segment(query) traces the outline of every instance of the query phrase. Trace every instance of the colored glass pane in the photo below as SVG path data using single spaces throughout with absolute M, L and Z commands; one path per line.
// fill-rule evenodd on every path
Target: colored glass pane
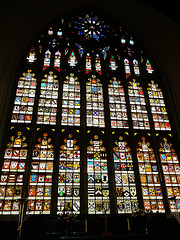
M 109 86 L 108 84 L 109 101 L 110 115 L 111 123 L 111 127 L 114 128 L 127 128 L 129 127 L 128 120 L 126 105 L 126 103 L 124 89 L 122 86 L 120 81 L 119 81 L 114 77 L 112 81 L 111 79 Z
M 72 72 L 69 77 L 68 75 L 66 78 L 66 79 L 63 84 L 62 106 L 62 119 L 61 124 L 64 125 L 72 125 L 79 126 L 80 124 L 80 81 L 79 83 L 77 76 L 76 78 Z
M 158 212 L 165 212 L 163 201 L 162 191 L 161 190 L 161 186 L 158 168 L 153 148 L 150 147 L 150 143 L 145 141 L 145 137 L 142 137 L 142 141 L 137 142 L 139 146 L 137 149 L 137 156 L 139 168 L 140 177 L 142 193 L 143 195 L 143 199 L 145 211 L 151 211 L 155 213 Z
M 96 16 L 93 16 L 92 12 L 90 15 L 86 14 L 85 17 L 78 17 L 78 19 L 75 23 L 75 29 L 79 30 L 78 31 L 78 35 L 84 35 L 87 40 L 91 38 L 92 38 L 99 41 L 100 37 L 106 37 L 106 35 L 109 31 L 109 26 L 105 24 L 103 20 L 98 20 L 100 19 Z
M 146 65 L 146 69 L 148 73 L 152 74 L 154 70 L 152 68 L 150 61 L 147 59 L 146 63 L 145 67 Z
M 158 84 L 155 84 L 153 80 L 151 80 L 151 84 L 150 82 L 148 89 L 147 87 L 149 98 L 151 111 L 153 119 L 154 125 L 155 130 L 171 130 L 171 127 L 169 121 L 165 104 L 163 94 L 160 88 L 158 88 Z
M 30 214 L 39 214 L 41 213 L 46 214 L 50 214 L 51 203 L 52 183 L 53 164 L 54 158 L 54 144 L 53 146 L 51 137 L 49 137 L 47 133 L 44 133 L 43 136 L 38 138 L 33 151 L 33 154 L 31 166 L 31 172 L 29 182 L 28 200 L 27 205 L 27 210 L 28 212 L 30 209 Z
M 73 68 L 75 67 L 78 62 L 76 57 L 74 51 L 72 51 L 69 57 L 68 62 L 70 67 Z
M 165 184 L 166 185 L 166 189 L 169 202 L 170 210 L 173 212 L 180 212 L 180 166 L 179 162 L 178 157 L 175 151 L 172 147 L 172 143 L 168 142 L 166 138 L 163 138 L 163 140 L 160 144 L 159 152 L 160 154 L 160 158 L 162 166 Z
M 37 80 L 38 79 L 34 78 L 35 74 L 30 70 L 29 70 L 25 73 L 23 73 L 23 76 L 19 78 L 18 84 L 16 92 L 16 95 L 14 103 L 13 112 L 11 120 L 12 123 L 31 123 L 32 118 L 33 110 L 34 103 L 36 90 Z
M 135 129 L 150 129 L 150 126 L 147 112 L 145 99 L 143 90 L 139 83 L 134 79 L 133 79 L 132 83 L 130 80 L 130 85 L 128 86 L 129 102 L 130 100 L 131 113 L 133 125 L 134 130 Z
M 65 144 L 60 146 L 59 165 L 58 187 L 58 196 L 57 203 L 58 213 L 72 213 L 72 212 L 77 214 L 80 213 L 80 147 L 76 144 L 77 140 L 73 138 L 72 134 L 68 134 L 68 138 L 63 139 Z
M 133 61 L 133 66 L 135 75 L 139 76 L 140 74 L 139 65 L 137 60 L 135 58 Z
M 58 94 L 59 84 L 56 75 L 53 75 L 53 72 L 49 72 L 49 74 L 44 75 L 44 77 L 41 82 L 40 96 L 39 99 L 38 110 L 37 119 L 37 123 L 42 124 L 56 124 L 57 104 Z
M 37 61 L 37 58 L 36 53 L 34 48 L 32 47 L 26 59 L 27 59 L 29 63 L 33 63 L 36 59 Z
M 113 56 L 114 55 L 111 55 L 110 62 L 109 61 L 109 66 L 111 69 L 111 70 L 115 71 L 118 67 L 116 63 L 116 61 Z
M 7 148 L 5 150 L 3 164 L 1 171 L 0 186 L 0 214 L 19 214 L 19 203 L 18 199 L 22 198 L 21 197 L 24 177 L 26 163 L 28 150 L 27 149 L 28 145 L 26 142 L 26 137 L 22 135 L 22 131 L 18 131 L 15 135 L 11 136 L 10 141 L 6 144 Z
M 117 203 L 118 213 L 129 213 L 136 212 L 138 208 L 137 192 L 136 187 L 134 171 L 131 149 L 127 146 L 127 142 L 123 140 L 123 136 L 119 136 L 119 141 L 115 141 L 115 146 L 113 149 L 114 168 L 115 170 L 115 183 L 116 187 Z
M 99 79 L 97 79 L 95 75 L 91 75 L 93 76 L 87 80 L 89 81 L 86 83 L 86 116 L 87 126 L 91 126 L 104 127 L 105 125 L 104 116 L 103 89 Z
M 126 76 L 127 79 L 131 74 L 130 68 L 129 61 L 126 57 L 124 60 L 124 65 Z
M 45 52 L 44 61 L 43 70 L 48 69 L 46 68 L 50 67 L 50 62 L 51 54 L 50 50 L 48 50 Z
M 101 69 L 101 65 L 100 58 L 98 54 L 96 54 L 95 63 L 95 71 L 101 75 L 102 74 Z
M 54 64 L 54 68 L 59 71 L 60 71 L 61 55 L 61 54 L 58 50 L 56 53 L 55 51 Z
M 87 52 L 86 61 L 86 74 L 90 72 L 91 70 L 92 72 L 92 67 L 90 54 L 88 53 Z
M 107 156 L 106 149 L 103 145 L 103 141 L 99 139 L 99 138 L 96 134 L 93 139 L 90 140 L 90 146 L 87 147 L 87 163 L 88 185 L 88 213 L 91 214 L 104 214 L 104 212 L 109 213 L 110 213 L 110 209 L 109 188 L 108 177 Z

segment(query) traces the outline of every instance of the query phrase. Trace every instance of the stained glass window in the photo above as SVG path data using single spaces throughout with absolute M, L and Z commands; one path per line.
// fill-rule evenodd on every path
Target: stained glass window
M 87 52 L 86 61 L 86 74 L 90 72 L 91 70 L 92 72 L 92 67 L 90 54 L 88 53 Z
M 19 78 L 18 84 L 16 92 L 16 95 L 14 103 L 13 112 L 11 120 L 12 123 L 31 123 L 32 118 L 33 110 L 34 103 L 36 90 L 37 80 L 34 76 L 36 75 L 33 72 L 32 74 L 32 70 L 29 70 L 25 73 L 23 73 L 23 76 Z
M 24 176 L 28 150 L 27 149 L 28 145 L 26 139 L 26 137 L 22 134 L 21 130 L 16 132 L 11 136 L 9 141 L 6 145 L 4 156 L 3 164 L 1 172 L 0 185 L 0 214 L 19 214 L 19 203 L 18 199 L 20 199 L 21 198 Z
M 126 76 L 127 79 L 131 74 L 130 68 L 129 61 L 126 57 L 124 60 L 124 65 Z
M 96 54 L 95 63 L 95 71 L 101 75 L 102 74 L 101 69 L 101 65 L 100 58 L 98 54 Z
M 78 62 L 76 56 L 75 57 L 75 53 L 76 52 L 72 51 L 69 57 L 68 62 L 70 67 L 73 68 L 77 65 Z
M 72 72 L 69 77 L 68 75 L 66 78 L 66 79 L 63 84 L 63 88 L 62 105 L 62 119 L 61 124 L 64 125 L 72 125 L 79 126 L 80 124 L 80 84 L 77 77 L 76 78 Z
M 176 211 L 180 212 L 180 166 L 179 162 L 178 157 L 175 151 L 172 147 L 172 143 L 168 142 L 167 139 L 168 138 L 163 138 L 163 140 L 160 144 L 159 152 L 160 154 L 160 158 L 162 166 L 164 177 L 166 188 L 167 194 L 169 201 L 170 209 L 172 212 L 176 212 Z
M 134 79 L 133 80 L 133 81 L 128 82 L 131 84 L 128 86 L 129 102 L 130 100 L 131 113 L 133 125 L 134 130 L 135 129 L 150 129 L 150 126 L 147 112 L 145 99 L 143 90 L 139 83 Z
M 165 106 L 163 94 L 160 88 L 158 88 L 158 84 L 154 84 L 156 83 L 152 80 L 151 79 L 151 83 L 147 84 L 150 86 L 147 88 L 148 92 L 149 98 L 151 110 L 152 115 L 154 123 L 154 126 L 155 130 L 171 130 L 171 129 L 167 113 L 166 106 Z
M 125 96 L 124 89 L 122 86 L 120 81 L 118 81 L 114 76 L 113 80 L 110 80 L 110 84 L 108 85 L 109 101 L 110 114 L 111 122 L 111 127 L 114 128 L 128 128 L 129 124 L 128 123 L 128 118 L 127 113 Z
M 3 142 L 2 147 L 6 151 L 0 153 L 0 168 L 2 167 L 0 178 L 0 215 L 18 214 L 19 209 L 18 198 L 28 196 L 27 209 L 31 209 L 31 214 L 70 213 L 97 214 L 110 213 L 110 197 L 113 198 L 111 213 L 128 214 L 136 211 L 139 205 L 141 209 L 144 202 L 145 211 L 162 212 L 169 209 L 173 212 L 180 211 L 180 179 L 178 158 L 170 143 L 164 138 L 166 132 L 173 137 L 177 136 L 176 130 L 172 124 L 165 103 L 171 102 L 165 96 L 159 86 L 165 85 L 159 67 L 155 67 L 153 58 L 141 45 L 139 40 L 125 28 L 120 26 L 112 16 L 105 18 L 93 9 L 85 14 L 83 9 L 79 15 L 69 13 L 65 18 L 57 17 L 46 27 L 40 33 L 32 44 L 22 56 L 24 63 L 20 64 L 17 71 L 18 81 L 15 93 L 12 86 L 12 96 L 8 109 L 13 109 L 12 113 L 8 111 L 6 128 L 2 136 L 12 138 Z M 136 136 L 145 136 L 148 140 L 143 137 L 136 148 L 135 140 Z M 81 162 L 81 174 L 80 171 L 80 146 L 81 148 L 81 157 L 87 161 Z M 156 143 L 159 139 L 163 139 L 160 149 Z M 156 84 L 153 79 L 158 77 L 161 81 Z M 112 188 L 109 194 L 109 184 Z M 162 174 L 162 179 L 158 173 Z
M 60 71 L 60 66 L 61 58 L 61 54 L 58 50 L 57 52 L 55 52 L 54 64 L 54 68 L 59 71 Z
M 137 60 L 135 59 L 134 58 L 133 63 L 134 72 L 138 77 L 140 74 L 139 65 Z
M 41 86 L 40 93 L 38 108 L 37 123 L 42 124 L 56 124 L 57 104 L 58 94 L 59 84 L 56 75 L 53 75 L 53 72 L 49 72 L 49 74 L 44 75 L 44 77 L 41 82 Z
M 43 70 L 48 69 L 46 68 L 50 67 L 51 53 L 49 49 L 45 52 L 44 61 Z
M 80 213 L 80 147 L 76 144 L 78 140 L 74 139 L 73 140 L 73 135 L 69 133 L 68 138 L 64 138 L 64 145 L 61 145 L 60 149 L 59 162 L 59 167 L 58 188 L 58 201 L 57 203 L 58 213 L 72 213 L 72 212 L 76 213 Z
M 144 207 L 147 212 L 150 211 L 157 213 L 155 212 L 165 212 L 162 193 L 160 180 L 158 167 L 157 164 L 155 154 L 153 148 L 150 147 L 150 142 L 146 141 L 145 137 L 142 137 L 142 141 L 137 142 L 139 146 L 137 149 L 137 157 L 138 161 L 141 184 L 141 185 L 143 197 Z
M 46 214 L 50 214 L 51 201 L 52 185 L 53 162 L 54 160 L 54 146 L 52 143 L 52 138 L 47 134 L 49 133 L 44 133 L 43 135 L 38 137 L 37 142 L 34 147 L 32 160 L 31 167 L 31 173 L 29 181 L 28 201 L 27 204 L 27 212 L 30 208 L 30 214 L 39 214 L 41 213 Z
M 103 145 L 103 141 L 99 139 L 98 135 L 94 135 L 94 138 L 90 140 L 90 144 L 87 148 L 87 163 L 88 185 L 88 213 L 91 214 L 103 214 L 104 212 L 109 213 L 110 213 L 110 209 L 109 190 L 108 175 L 107 160 L 107 156 L 106 149 Z
M 116 63 L 116 60 L 115 60 L 113 55 L 111 55 L 110 62 L 109 61 L 109 66 L 111 69 L 111 70 L 115 71 L 118 67 Z
M 132 158 L 131 150 L 127 145 L 127 141 L 124 141 L 122 136 L 120 136 L 118 142 L 116 139 L 115 143 L 115 147 L 113 148 L 114 170 L 115 168 L 115 181 L 116 187 L 117 203 L 118 213 L 131 213 L 137 211 L 138 207 L 137 193 L 135 179 L 133 163 Z
M 96 126 L 103 127 L 105 126 L 104 115 L 104 110 L 103 89 L 99 79 L 97 79 L 95 75 L 92 75 L 92 77 L 88 79 L 87 83 L 86 84 L 86 114 L 87 126 Z

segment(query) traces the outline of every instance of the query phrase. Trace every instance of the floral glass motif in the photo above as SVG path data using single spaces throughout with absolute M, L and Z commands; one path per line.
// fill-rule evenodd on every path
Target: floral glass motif
M 73 138 L 72 133 L 67 136 L 69 137 L 64 139 L 64 145 L 61 145 L 60 149 L 59 162 L 59 167 L 58 188 L 58 196 L 57 203 L 58 213 L 73 213 L 71 212 L 78 214 L 80 213 L 80 147 L 76 144 L 77 140 Z
M 151 80 L 151 83 L 147 84 L 150 86 L 147 88 L 148 92 L 149 98 L 151 110 L 152 115 L 153 119 L 154 125 L 155 130 L 171 130 L 171 127 L 169 121 L 165 104 L 163 94 L 160 88 L 158 88 L 158 84 L 155 84 L 153 80 Z
M 109 66 L 113 72 L 114 71 L 118 68 L 118 67 L 116 63 L 116 60 L 115 60 L 113 55 L 112 54 L 109 62 Z
M 95 63 L 95 71 L 101 75 L 102 73 L 101 69 L 101 65 L 100 58 L 98 54 L 96 54 Z
M 135 75 L 138 76 L 140 75 L 139 64 L 137 60 L 135 58 L 133 61 L 133 66 Z
M 80 55 L 80 57 L 82 57 L 84 52 L 84 49 L 80 44 L 76 43 L 76 46 L 80 49 L 78 51 Z
M 63 84 L 62 106 L 62 119 L 61 124 L 64 125 L 72 125 L 79 126 L 80 124 L 80 81 L 79 83 L 77 76 L 76 78 L 72 72 L 69 77 L 68 75 L 66 78 L 66 79 Z
M 110 115 L 111 123 L 111 127 L 114 128 L 127 128 L 129 127 L 128 120 L 126 105 L 126 103 L 124 89 L 122 86 L 120 81 L 118 81 L 114 76 L 113 80 L 110 80 L 110 84 L 108 85 L 109 101 Z
M 104 110 L 103 89 L 99 79 L 97 79 L 95 75 L 92 75 L 92 77 L 88 79 L 87 83 L 86 84 L 86 116 L 87 126 L 94 126 L 101 127 L 105 127 L 104 114 Z
M 41 86 L 40 93 L 38 108 L 37 123 L 40 124 L 56 124 L 57 104 L 58 94 L 59 84 L 56 75 L 53 75 L 53 72 L 49 72 L 49 74 L 44 75 L 44 77 L 41 82 Z
M 92 71 L 92 67 L 90 54 L 88 53 L 87 52 L 86 59 L 86 74 Z
M 126 57 L 124 60 L 124 65 L 126 77 L 127 79 L 131 74 L 130 68 L 129 61 Z
M 45 52 L 44 61 L 43 70 L 48 69 L 46 68 L 50 67 L 51 53 L 49 49 Z
M 152 74 L 154 70 L 152 68 L 150 61 L 147 59 L 146 63 L 145 67 L 146 65 L 146 69 L 148 73 Z
M 107 156 L 106 149 L 103 145 L 103 141 L 99 139 L 98 135 L 94 135 L 94 138 L 90 140 L 90 146 L 87 147 L 87 163 L 88 185 L 88 213 L 91 214 L 99 214 L 110 213 L 110 209 L 109 188 L 108 177 Z
M 130 80 L 130 85 L 128 86 L 129 102 L 130 100 L 131 113 L 133 125 L 134 130 L 135 129 L 150 129 L 150 126 L 147 112 L 145 99 L 143 90 L 139 83 L 134 79 L 131 82 Z
M 32 74 L 32 70 L 29 70 L 25 73 L 23 73 L 23 76 L 19 78 L 18 84 L 16 92 L 16 95 L 14 103 L 13 112 L 11 120 L 12 123 L 31 123 L 32 118 L 33 110 L 34 103 L 36 90 L 37 80 L 34 76 L 36 75 L 33 72 Z
M 27 59 L 29 63 L 33 63 L 36 59 L 37 60 L 36 52 L 35 51 L 34 47 L 32 47 L 26 59 Z
M 22 135 L 22 131 L 18 131 L 15 135 L 11 136 L 10 140 L 11 141 L 6 144 L 7 148 L 5 149 L 4 158 L 3 164 L 1 172 L 0 185 L 0 214 L 19 214 L 19 202 L 16 200 L 21 198 L 23 184 L 23 180 L 25 171 L 25 167 L 27 158 L 27 152 L 28 152 L 27 148 L 28 146 L 26 142 L 26 137 Z
M 118 213 L 129 213 L 136 212 L 138 208 L 138 204 L 136 187 L 134 171 L 132 158 L 131 149 L 127 146 L 127 142 L 123 140 L 123 136 L 119 136 L 119 141 L 115 141 L 115 146 L 113 149 L 114 168 L 115 170 L 115 183 L 116 187 L 117 203 Z
M 74 51 L 72 51 L 69 57 L 68 62 L 70 67 L 73 68 L 77 65 L 78 62 L 76 57 Z
M 161 186 L 158 168 L 156 158 L 154 153 L 153 148 L 150 148 L 150 143 L 145 141 L 145 137 L 142 137 L 142 141 L 137 142 L 139 146 L 137 149 L 137 156 L 139 168 L 140 178 L 141 182 L 141 186 L 143 197 L 144 207 L 146 212 L 151 211 L 155 213 L 158 212 L 162 213 L 165 212 L 163 201 L 162 191 L 161 190 Z
M 39 214 L 41 213 L 46 214 L 50 214 L 51 201 L 52 185 L 53 164 L 54 158 L 54 146 L 52 143 L 52 139 L 48 135 L 48 133 L 44 133 L 42 137 L 43 138 L 39 137 L 37 142 L 33 151 L 33 154 L 31 166 L 31 170 L 28 196 L 27 209 L 28 213 L 30 210 L 30 214 Z
M 167 195 L 169 200 L 170 210 L 173 212 L 180 212 L 180 166 L 179 162 L 178 157 L 175 151 L 172 147 L 172 144 L 169 142 L 167 142 L 167 138 L 163 138 L 163 142 L 160 143 L 159 154 L 160 152 L 160 158 L 162 166 L 165 184 L 166 186 Z
M 110 26 L 105 24 L 103 20 L 98 20 L 100 19 L 96 16 L 93 16 L 92 12 L 90 15 L 86 14 L 84 18 L 82 17 L 78 17 L 78 19 L 75 23 L 75 29 L 79 30 L 78 31 L 78 35 L 84 35 L 87 40 L 91 38 L 97 40 L 98 42 L 101 37 L 104 38 L 106 37 L 106 35 L 109 31 Z
M 59 50 L 55 52 L 54 63 L 54 68 L 58 71 L 60 72 L 60 68 L 61 58 L 61 52 L 60 54 Z

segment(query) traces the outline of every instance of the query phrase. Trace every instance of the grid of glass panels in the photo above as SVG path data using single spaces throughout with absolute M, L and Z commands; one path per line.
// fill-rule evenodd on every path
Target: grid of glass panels
M 53 72 L 49 72 L 49 74 L 44 75 L 44 77 L 41 82 L 41 86 L 40 93 L 38 108 L 37 121 L 38 124 L 56 124 L 57 105 L 58 95 L 59 84 L 56 75 L 53 75 Z
M 87 126 L 94 126 L 101 127 L 105 127 L 104 114 L 104 110 L 103 89 L 99 79 L 97 79 L 95 75 L 92 75 L 92 77 L 88 79 L 87 83 L 86 84 L 86 118 Z
M 130 84 L 128 87 L 128 91 L 130 104 L 131 110 L 131 114 L 133 126 L 134 129 L 150 129 L 150 126 L 147 112 L 145 99 L 142 87 L 140 85 L 138 81 L 137 83 L 135 79 L 134 78 L 131 82 L 130 80 Z
M 58 196 L 57 203 L 58 213 L 73 213 L 71 212 L 78 214 L 80 213 L 80 147 L 76 144 L 77 140 L 72 138 L 72 134 L 69 134 L 67 139 L 66 137 L 64 140 L 65 145 L 61 145 L 60 149 L 59 162 L 59 169 L 58 190 Z
M 114 128 L 127 128 L 129 127 L 128 120 L 126 105 L 126 103 L 124 89 L 122 86 L 120 81 L 118 81 L 114 76 L 113 80 L 110 80 L 110 84 L 108 85 L 109 101 L 110 115 L 111 123 L 111 127 Z
M 154 126 L 155 130 L 171 130 L 166 108 L 165 106 L 164 99 L 162 92 L 160 88 L 158 88 L 158 84 L 155 84 L 153 80 L 151 80 L 151 83 L 147 84 L 149 85 L 148 89 L 147 87 L 149 98 L 151 110 L 152 115 L 154 123 Z
M 119 141 L 115 141 L 115 145 L 116 145 L 113 149 L 114 168 L 115 170 L 115 181 L 116 187 L 117 203 L 118 213 L 131 213 L 137 211 L 138 207 L 137 193 L 136 188 L 135 178 L 133 164 L 131 150 L 127 145 L 127 142 L 123 140 L 123 136 L 119 136 Z
M 80 124 L 80 81 L 79 83 L 77 76 L 76 78 L 72 72 L 69 77 L 68 75 L 66 78 L 66 79 L 63 84 L 62 104 L 62 118 L 61 125 L 72 125 L 79 126 Z
M 110 213 L 110 209 L 109 188 L 108 177 L 107 156 L 106 149 L 103 145 L 103 141 L 99 139 L 98 135 L 94 135 L 94 138 L 90 140 L 90 146 L 87 147 L 87 163 L 88 185 L 88 213 L 91 214 L 99 214 Z
M 159 149 L 162 166 L 164 177 L 166 188 L 167 194 L 169 201 L 170 208 L 172 212 L 176 212 L 176 211 L 180 212 L 180 166 L 179 162 L 178 157 L 175 151 L 172 147 L 172 144 L 167 142 L 167 138 L 163 138 L 163 142 L 160 143 L 160 149 Z
M 50 214 L 51 201 L 52 183 L 53 164 L 54 158 L 54 146 L 53 146 L 51 137 L 48 136 L 48 133 L 44 133 L 42 137 L 39 137 L 37 142 L 33 151 L 33 155 L 31 167 L 31 173 L 29 181 L 28 201 L 27 204 L 27 211 L 30 211 L 30 214 L 39 214 L 41 213 L 46 214 Z
M 7 148 L 5 149 L 4 158 L 3 164 L 1 172 L 0 185 L 0 214 L 19 214 L 19 204 L 18 199 L 22 198 L 21 197 L 23 184 L 23 179 L 25 170 L 25 166 L 27 157 L 27 148 L 26 137 L 22 135 L 22 131 L 18 131 L 16 134 L 11 136 L 10 140 L 11 141 L 6 144 Z
M 155 213 L 158 212 L 165 212 L 162 195 L 160 179 L 157 165 L 156 158 L 154 152 L 152 148 L 150 148 L 150 144 L 149 142 L 145 142 L 145 137 L 142 137 L 142 141 L 137 142 L 139 146 L 137 149 L 137 156 L 140 176 L 143 199 L 145 211 L 151 211 Z
M 11 120 L 12 123 L 31 123 L 33 111 L 34 102 L 36 90 L 37 80 L 38 79 L 34 78 L 35 74 L 31 72 L 33 71 L 31 70 L 29 70 L 25 73 L 23 73 L 23 76 L 19 78 L 18 84 L 16 92 L 16 95 L 14 103 L 13 112 Z

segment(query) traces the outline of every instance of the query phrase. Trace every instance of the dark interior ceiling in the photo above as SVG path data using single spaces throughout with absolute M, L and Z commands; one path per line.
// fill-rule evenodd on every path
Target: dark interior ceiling
M 180 25 L 180 20 L 179 5 L 179 1 L 175 0 L 138 0 L 146 4 L 159 11 L 168 17 L 172 20 L 176 22 L 176 23 Z

